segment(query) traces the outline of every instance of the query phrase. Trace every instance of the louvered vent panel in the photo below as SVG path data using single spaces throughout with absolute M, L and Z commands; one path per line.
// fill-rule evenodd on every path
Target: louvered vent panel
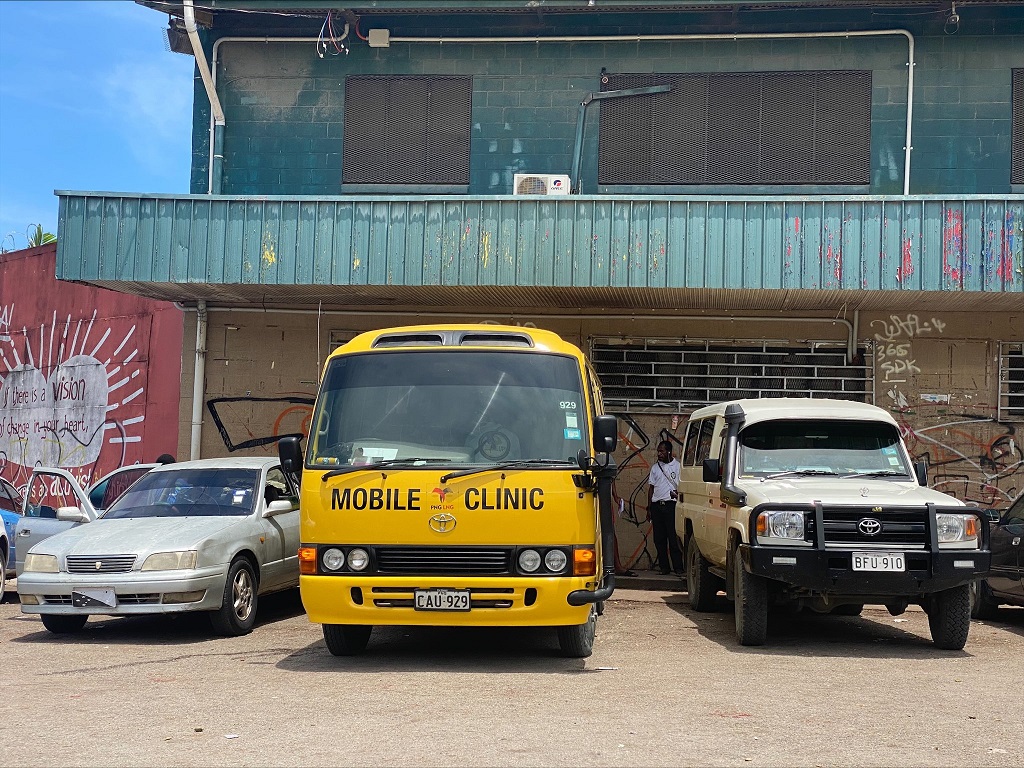
M 467 185 L 469 180 L 470 131 L 472 79 L 463 77 L 416 77 L 359 76 L 346 78 L 343 162 L 343 183 L 366 184 L 440 184 Z
M 1024 184 L 1024 69 L 1015 69 L 1012 73 L 1012 138 L 1011 161 L 1011 184 Z
M 865 184 L 870 183 L 871 79 L 870 71 L 812 71 L 800 72 L 669 74 L 623 74 L 607 76 L 603 90 L 672 84 L 672 92 L 604 101 L 601 105 L 598 175 L 600 184 L 752 185 Z

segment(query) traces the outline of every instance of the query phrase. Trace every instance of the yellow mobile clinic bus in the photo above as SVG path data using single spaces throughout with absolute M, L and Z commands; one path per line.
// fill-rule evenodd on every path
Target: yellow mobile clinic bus
M 334 352 L 326 361 L 304 457 L 297 437 L 282 438 L 278 448 L 286 471 L 301 472 L 300 591 L 310 621 L 322 624 L 326 644 L 333 655 L 352 655 L 365 649 L 373 625 L 554 626 L 563 654 L 579 658 L 591 655 L 598 613 L 614 588 L 611 493 L 617 432 L 615 416 L 603 416 L 598 380 L 580 350 L 549 331 L 490 325 L 442 325 L 395 328 L 363 333 Z

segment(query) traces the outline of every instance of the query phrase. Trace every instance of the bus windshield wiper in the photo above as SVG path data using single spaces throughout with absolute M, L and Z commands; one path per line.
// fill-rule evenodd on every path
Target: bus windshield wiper
M 326 481 L 330 478 L 356 471 L 373 470 L 384 467 L 405 468 L 409 468 L 407 466 L 423 465 L 427 463 L 442 462 L 451 462 L 450 458 L 425 458 L 413 457 L 409 458 L 382 460 L 360 465 L 350 465 L 326 472 L 322 477 L 322 481 Z
M 882 469 L 884 470 L 879 470 L 863 472 L 857 472 L 840 476 L 844 479 L 864 477 L 876 477 L 899 476 L 907 477 L 907 473 L 900 471 L 888 469 Z
M 506 469 L 535 466 L 569 465 L 575 463 L 567 459 L 556 459 L 537 458 L 502 462 L 453 472 L 442 476 L 439 481 L 444 484 L 451 479 L 489 471 L 498 471 Z
M 812 469 L 805 469 L 801 470 L 788 470 L 775 473 L 766 476 L 762 478 L 762 481 L 786 476 L 803 475 L 822 475 L 833 476 L 837 474 L 837 473 L 830 470 Z

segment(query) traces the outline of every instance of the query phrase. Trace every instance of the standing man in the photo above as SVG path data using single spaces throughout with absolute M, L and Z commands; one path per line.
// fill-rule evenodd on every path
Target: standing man
M 683 558 L 674 527 L 677 487 L 680 471 L 680 464 L 672 455 L 672 446 L 670 441 L 664 440 L 657 445 L 657 461 L 651 468 L 649 480 L 648 505 L 648 516 L 652 523 L 653 535 L 661 574 L 666 575 L 670 573 L 669 564 L 677 575 L 683 574 Z

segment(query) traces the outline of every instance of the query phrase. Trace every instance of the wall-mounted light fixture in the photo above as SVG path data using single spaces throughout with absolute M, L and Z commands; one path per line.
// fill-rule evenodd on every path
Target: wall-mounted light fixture
M 960 22 L 960 18 L 957 12 L 955 2 L 953 2 L 948 16 L 944 24 L 944 32 L 950 35 L 954 34 L 959 30 Z

